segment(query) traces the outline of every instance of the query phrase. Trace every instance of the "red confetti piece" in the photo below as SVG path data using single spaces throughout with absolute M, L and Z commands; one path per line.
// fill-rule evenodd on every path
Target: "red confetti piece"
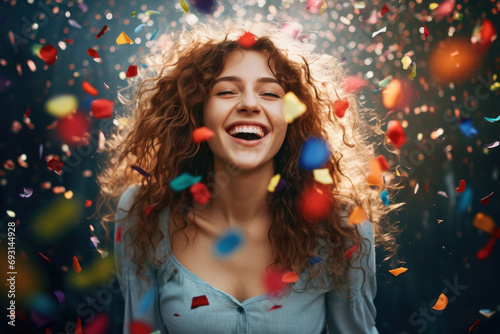
M 52 261 L 40 252 L 39 251 L 39 255 L 43 257 L 41 258 L 43 258 L 45 262 L 49 263 L 53 262 Z
M 47 44 L 40 49 L 39 54 L 40 58 L 49 66 L 53 64 L 57 59 L 57 49 L 52 45 L 51 44 Z
M 309 186 L 304 190 L 300 196 L 299 203 L 299 211 L 301 214 L 303 219 L 309 222 L 316 222 L 324 218 L 329 214 L 332 203 L 330 192 L 326 186 L 321 184 L 316 184 Z
M 256 41 L 257 41 L 257 37 L 253 34 L 249 32 L 245 32 L 239 39 L 238 41 L 240 45 L 241 46 L 245 48 L 250 48 L 255 45 Z
M 79 273 L 81 272 L 81 267 L 78 260 L 76 256 L 73 256 L 73 267 L 76 272 Z
M 200 296 L 193 297 L 192 302 L 191 309 L 194 309 L 202 306 L 206 306 L 210 304 L 209 303 L 207 297 L 204 295 Z
M 126 73 L 126 77 L 133 77 L 137 76 L 138 72 L 137 70 L 137 66 L 135 65 L 130 65 L 128 68 Z
M 282 282 L 291 283 L 297 282 L 298 278 L 298 274 L 292 271 L 293 272 L 288 272 L 283 275 L 282 278 Z
M 120 226 L 117 231 L 116 237 L 115 238 L 116 242 L 120 243 L 121 241 L 122 233 L 122 229 L 123 231 L 124 226 Z
M 385 3 L 382 8 L 380 13 L 382 17 L 383 16 L 385 16 L 383 15 L 389 12 L 389 10 L 388 8 Z
M 346 98 L 343 100 L 336 100 L 333 105 L 334 110 L 335 114 L 338 118 L 343 118 L 348 107 L 349 107 L 349 103 Z
M 58 173 L 62 170 L 63 164 L 62 162 L 55 159 L 51 159 L 48 163 L 47 161 L 47 166 L 52 169 Z
M 82 325 L 82 323 L 80 317 L 77 317 L 77 322 L 76 327 L 74 333 L 77 334 L 83 334 Z
M 463 180 L 460 180 L 459 187 L 456 188 L 456 190 L 458 193 L 462 193 L 465 190 L 466 184 L 465 180 L 461 179 Z
M 419 97 L 418 92 L 416 92 L 416 97 L 417 95 L 418 100 L 420 100 Z
M 500 239 L 500 227 L 494 227 L 492 231 L 491 232 L 491 236 L 493 236 L 495 238 Z
M 149 173 L 145 171 L 145 170 L 138 166 L 132 165 L 131 168 L 135 170 L 141 174 L 142 175 L 148 177 L 149 175 Z
M 469 329 L 468 333 L 472 333 L 470 332 L 479 325 L 481 319 L 479 317 Z
M 93 58 L 100 58 L 100 57 L 97 51 L 91 48 L 89 49 L 87 49 L 87 51 L 88 55 L 92 57 Z
M 65 39 L 65 42 L 69 44 L 73 44 L 73 39 Z
M 481 204 L 485 206 L 489 204 L 491 198 L 494 192 L 492 192 L 492 193 L 488 195 L 480 200 Z
M 196 143 L 200 143 L 206 141 L 212 137 L 214 136 L 214 132 L 210 129 L 204 126 L 202 127 L 200 127 L 194 130 L 192 136 L 194 142 Z
M 91 206 L 92 205 L 92 201 L 87 199 L 85 203 L 85 207 L 87 207 L 87 208 Z
M 150 206 L 146 208 L 145 214 L 146 218 L 150 213 L 152 210 L 154 206 Z
M 426 25 L 424 25 L 424 38 L 427 38 L 429 35 L 430 34 Z
M 198 204 L 202 205 L 207 204 L 211 197 L 211 194 L 205 184 L 201 182 L 197 182 L 190 187 L 190 192 L 191 194 Z
M 346 252 L 345 256 L 347 259 L 351 257 L 352 255 L 356 250 L 358 246 L 359 245 L 355 244 Z
M 400 122 L 396 120 L 391 120 L 388 124 L 387 136 L 390 141 L 398 148 L 402 148 L 400 147 L 405 143 L 406 139 L 406 135 L 404 130 Z
M 90 119 L 87 115 L 77 112 L 59 120 L 57 127 L 57 133 L 61 141 L 65 142 L 68 144 L 75 145 L 79 143 L 83 143 L 88 142 L 88 137 L 90 130 L 91 126 Z
M 100 38 L 108 29 L 108 27 L 109 26 L 105 25 L 104 26 L 98 34 L 97 33 L 96 39 Z
M 424 188 L 426 189 L 424 190 L 428 190 L 428 184 L 426 184 Z
M 82 84 L 82 88 L 83 88 L 85 92 L 91 95 L 98 95 L 98 90 L 91 85 L 91 84 L 86 81 L 85 80 Z
M 282 279 L 284 273 L 283 271 L 279 271 L 271 268 L 267 268 L 266 272 L 263 278 L 263 282 L 267 292 L 272 295 L 275 296 L 279 295 L 286 287 L 287 283 L 283 282 Z
M 178 313 L 174 313 L 174 317 L 175 316 L 179 317 L 180 315 Z
M 92 113 L 94 118 L 99 119 L 106 118 L 110 118 L 112 115 L 114 102 L 112 100 L 104 99 L 96 99 L 98 100 L 94 100 L 91 104 Z
M 268 311 L 270 311 L 281 308 L 283 307 L 280 305 L 275 305 L 271 307 Z
M 389 170 L 389 166 L 387 161 L 385 157 L 382 155 L 380 155 L 376 157 L 376 158 L 379 164 L 382 171 L 386 171 Z
M 498 238 L 494 237 L 496 236 L 491 236 L 487 244 L 483 248 L 478 251 L 476 255 L 479 260 L 483 260 L 489 257 L 491 254 Z
M 140 321 L 132 321 L 129 326 L 130 332 L 132 334 L 150 334 L 152 331 L 153 333 L 153 328 L 151 326 L 144 322 Z
M 29 117 L 31 113 L 30 112 L 30 105 L 28 105 L 27 109 L 24 115 L 24 117 Z

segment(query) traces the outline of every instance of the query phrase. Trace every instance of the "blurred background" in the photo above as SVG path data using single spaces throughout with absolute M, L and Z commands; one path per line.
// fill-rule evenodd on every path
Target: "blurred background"
M 94 212 L 98 189 L 95 178 L 105 158 L 100 152 L 105 139 L 119 123 L 114 119 L 121 111 L 117 98 L 118 91 L 136 79 L 128 69 L 141 56 L 159 47 L 167 34 L 200 22 L 231 20 L 252 22 L 293 23 L 291 32 L 298 38 L 316 44 L 315 51 L 335 55 L 349 78 L 349 89 L 386 121 L 398 120 L 407 136 L 401 148 L 401 164 L 380 147 L 395 173 L 408 176 L 403 188 L 391 202 L 405 202 L 407 206 L 391 219 L 400 222 L 399 251 L 396 257 L 408 271 L 396 277 L 389 272 L 395 265 L 382 261 L 385 254 L 381 249 L 377 254 L 378 265 L 377 327 L 381 333 L 500 333 L 500 245 L 494 245 L 499 234 L 494 225 L 500 225 L 499 148 L 500 84 L 496 75 L 500 72 L 498 1 L 376 1 L 186 0 L 190 11 L 186 14 L 179 1 L 123 1 L 3 0 L 0 5 L 0 246 L 2 265 L 1 303 L 4 314 L 0 329 L 1 333 L 70 333 L 80 324 L 85 333 L 122 333 L 123 302 L 113 270 L 112 240 L 106 240 L 99 221 L 89 218 Z M 8 325 L 9 292 L 11 271 L 15 271 L 15 328 Z M 442 312 L 431 309 L 442 292 L 448 297 L 448 305 Z M 15 241 L 15 268 L 8 268 L 8 249 Z M 96 100 L 101 109 L 91 112 L 91 104 Z M 7 228 L 15 224 L 15 240 Z M 139 62 L 138 73 L 145 70 Z

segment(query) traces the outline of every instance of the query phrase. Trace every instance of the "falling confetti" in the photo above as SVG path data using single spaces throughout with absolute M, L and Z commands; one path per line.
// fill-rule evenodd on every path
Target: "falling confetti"
M 480 212 L 478 213 L 477 213 L 473 221 L 473 225 L 477 228 L 489 234 L 491 234 L 495 228 L 495 224 L 493 218 Z
M 387 31 L 387 27 L 385 27 L 377 31 L 372 33 L 372 38 L 383 32 L 386 32 Z
M 480 200 L 481 204 L 485 206 L 489 204 L 491 198 L 494 192 L 491 193 L 485 197 Z
M 324 0 L 307 0 L 307 5 L 306 3 L 305 9 L 313 14 L 317 14 L 320 13 L 323 3 Z
M 54 293 L 59 303 L 64 303 L 65 301 L 65 297 L 62 291 L 54 291 Z
M 326 185 L 318 184 L 313 184 L 315 185 L 310 185 L 305 188 L 300 195 L 299 200 L 299 211 L 301 215 L 302 219 L 308 222 L 313 223 L 317 222 L 322 219 L 323 219 L 329 214 L 332 203 L 332 199 L 329 191 Z
M 480 309 L 479 313 L 487 318 L 489 318 L 497 312 L 495 311 L 493 311 L 489 309 Z
M 39 251 L 39 255 L 43 258 L 45 262 L 50 263 L 52 263 L 52 261 L 47 257 L 40 252 Z
M 343 100 L 336 100 L 333 105 L 334 110 L 335 114 L 338 118 L 343 118 L 345 115 L 346 110 L 349 108 L 349 103 L 346 98 Z
M 367 220 L 367 219 L 366 215 L 364 211 L 360 206 L 356 206 L 350 214 L 348 220 L 348 224 L 352 224 L 356 225 L 361 223 Z
M 390 11 L 386 4 L 384 4 L 380 12 L 380 15 L 383 16 L 387 13 L 390 12 Z
M 47 166 L 51 169 L 58 173 L 60 173 L 62 169 L 63 165 L 63 163 L 62 162 L 55 159 L 51 159 L 51 160 L 47 162 Z
M 257 40 L 257 38 L 253 33 L 249 32 L 246 32 L 240 36 L 238 40 L 239 45 L 243 47 L 244 48 L 250 48 L 254 46 Z
M 440 295 L 434 306 L 431 307 L 434 309 L 440 311 L 445 309 L 448 303 L 448 299 L 446 295 L 442 294 L 440 294 Z
M 202 306 L 206 306 L 210 304 L 209 303 L 207 297 L 204 295 L 200 296 L 193 297 L 192 302 L 191 309 L 195 309 Z
M 271 179 L 268 185 L 267 190 L 270 192 L 274 192 L 276 187 L 278 184 L 281 178 L 281 176 L 278 172 L 278 174 L 274 175 Z
M 122 31 L 121 33 L 116 40 L 116 43 L 120 45 L 123 44 L 134 44 L 134 42 Z
M 424 39 L 426 39 L 429 35 L 430 34 L 428 29 L 426 25 L 424 25 Z
M 98 91 L 92 85 L 86 81 L 83 81 L 82 86 L 82 87 L 84 90 L 86 92 L 91 95 L 98 95 Z
M 486 121 L 491 122 L 489 123 L 493 123 L 496 122 L 500 120 L 500 116 L 499 116 L 495 118 L 484 117 Z
M 127 70 L 126 75 L 126 77 L 133 77 L 137 76 L 138 72 L 137 71 L 137 66 L 135 65 L 130 65 Z
M 81 271 L 81 267 L 78 260 L 76 256 L 73 256 L 73 267 L 76 273 L 80 273 Z
M 397 276 L 407 271 L 409 269 L 404 267 L 401 267 L 394 269 L 388 271 L 395 276 Z
M 145 216 L 147 217 L 151 212 L 154 207 L 155 206 L 148 206 L 145 211 Z
M 500 141 L 494 141 L 494 142 L 487 144 L 484 145 L 488 148 L 494 148 L 499 146 L 500 145 Z
M 404 68 L 405 70 L 409 68 L 409 66 L 412 62 L 410 57 L 408 56 L 404 56 L 401 61 L 403 66 L 403 70 Z
M 464 135 L 470 138 L 474 135 L 477 135 L 478 133 L 477 129 L 474 126 L 472 122 L 472 119 L 462 119 L 459 124 L 460 129 Z
M 357 250 L 358 246 L 359 245 L 355 244 L 346 252 L 345 256 L 348 260 L 351 256 L 352 258 L 353 253 Z
M 90 48 L 86 50 L 88 51 L 87 52 L 90 57 L 95 58 L 100 58 L 99 54 L 98 53 L 95 49 Z
M 387 136 L 390 141 L 398 148 L 401 148 L 404 143 L 405 143 L 406 139 L 406 135 L 404 130 L 401 124 L 398 120 L 391 120 L 388 124 Z
M 200 182 L 202 178 L 202 176 L 194 176 L 186 172 L 170 181 L 169 186 L 175 191 L 181 191 L 186 189 L 190 187 L 194 184 Z
M 51 65 L 57 60 L 57 50 L 53 45 L 49 44 L 47 44 L 41 48 L 39 52 L 39 56 L 46 64 L 50 66 Z
M 108 29 L 108 27 L 109 26 L 105 25 L 104 26 L 101 30 L 96 36 L 96 39 L 100 38 Z
M 211 197 L 211 193 L 210 192 L 205 184 L 201 182 L 197 182 L 190 187 L 190 192 L 193 197 L 198 204 L 203 205 L 207 204 Z
M 465 180 L 461 179 L 459 183 L 459 187 L 456 188 L 456 191 L 459 193 L 465 192 L 464 191 L 466 187 L 466 183 Z
M 145 170 L 138 166 L 132 165 L 130 167 L 138 172 L 142 175 L 146 177 L 150 176 L 149 175 L 149 173 L 145 171 Z
M 189 13 L 189 9 L 188 5 L 185 0 L 180 0 L 180 4 L 183 9 L 185 13 Z
M 297 282 L 298 278 L 298 274 L 292 271 L 285 273 L 282 277 L 282 282 L 288 283 L 292 283 Z
M 117 233 L 115 239 L 116 242 L 121 243 L 122 232 L 124 228 L 124 226 L 120 226 L 117 231 Z
M 99 99 L 92 101 L 91 106 L 92 114 L 94 118 L 99 119 L 106 118 L 110 118 L 112 115 L 114 103 L 112 100 L 104 99 Z
M 317 169 L 313 170 L 314 179 L 319 182 L 323 184 L 332 184 L 334 183 L 332 178 L 330 174 L 329 175 L 329 170 L 326 168 L 322 169 Z
M 387 190 L 385 190 L 381 192 L 380 197 L 385 206 L 389 205 L 390 203 L 389 195 Z
M 153 330 L 153 328 L 148 324 L 142 321 L 136 320 L 130 322 L 129 327 L 130 333 L 137 334 L 150 334 Z
M 320 257 L 312 257 L 309 261 L 312 265 L 316 263 L 321 262 L 323 259 Z
M 31 197 L 33 193 L 33 189 L 29 188 L 23 188 L 24 192 L 24 194 L 20 194 L 19 196 L 23 198 L 27 198 Z
M 208 140 L 214 136 L 215 134 L 212 130 L 207 127 L 203 126 L 198 128 L 193 131 L 192 137 L 194 142 L 196 143 L 200 143 Z
M 140 31 L 141 33 L 141 31 L 143 27 L 147 27 L 147 24 L 143 23 L 141 24 L 140 24 L 134 29 L 134 33 L 138 34 Z
M 289 91 L 289 92 L 285 94 L 283 104 L 283 111 L 286 123 L 291 123 L 305 112 L 307 108 L 305 104 L 301 102 L 293 92 Z
M 231 228 L 225 232 L 214 241 L 214 245 L 213 250 L 215 254 L 218 258 L 226 258 L 232 256 L 236 252 L 243 246 L 244 242 L 244 236 L 243 232 L 239 229 L 235 228 Z
M 275 305 L 271 307 L 268 311 L 272 311 L 276 309 L 282 308 L 282 306 L 280 305 Z
M 471 332 L 474 328 L 478 327 L 479 324 L 481 319 L 478 318 L 474 323 L 469 329 L 468 333 L 472 333 Z
M 154 39 L 156 36 L 159 30 L 159 28 L 156 28 L 156 29 L 153 33 L 151 37 L 149 39 L 150 41 Z
M 299 168 L 306 170 L 312 170 L 321 168 L 327 162 L 330 157 L 330 151 L 328 143 L 322 138 L 318 137 L 309 137 L 304 143 L 301 150 L 299 158 Z

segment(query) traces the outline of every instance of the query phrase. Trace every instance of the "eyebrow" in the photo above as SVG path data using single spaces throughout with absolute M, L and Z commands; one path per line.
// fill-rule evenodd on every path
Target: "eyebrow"
M 241 77 L 235 76 L 224 76 L 226 77 L 221 77 L 217 79 L 213 82 L 213 86 L 218 83 L 222 81 L 236 82 L 240 82 L 243 81 Z M 258 84 L 259 83 L 276 83 L 280 85 L 281 85 L 279 81 L 277 79 L 269 77 L 261 77 L 257 79 Z

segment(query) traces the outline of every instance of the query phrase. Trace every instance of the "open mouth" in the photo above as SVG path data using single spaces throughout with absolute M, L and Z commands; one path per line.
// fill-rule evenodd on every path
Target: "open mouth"
M 257 140 L 262 138 L 264 138 L 254 133 L 237 133 L 232 135 L 230 135 L 236 138 L 252 141 L 253 140 Z

